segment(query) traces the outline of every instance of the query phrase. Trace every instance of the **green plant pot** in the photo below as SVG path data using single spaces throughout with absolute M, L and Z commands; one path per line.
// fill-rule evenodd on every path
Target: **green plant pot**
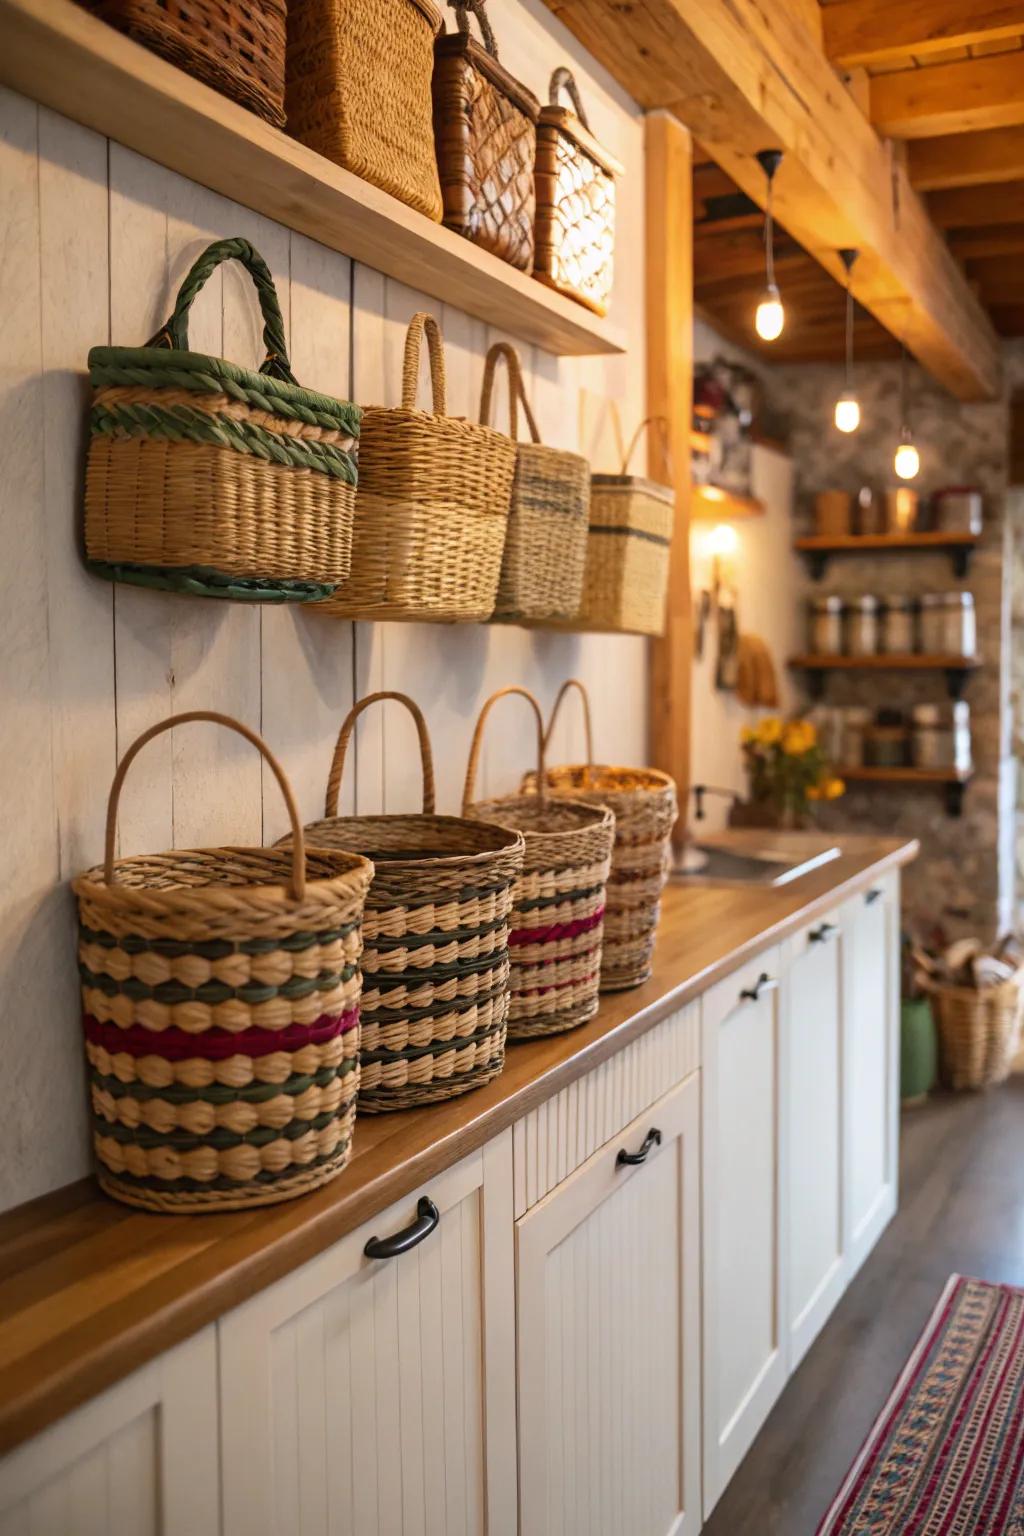
M 901 1055 L 900 1082 L 901 1100 L 905 1105 L 925 1098 L 937 1081 L 938 1050 L 936 1030 L 930 1000 L 924 999 L 904 999 L 901 1004 Z

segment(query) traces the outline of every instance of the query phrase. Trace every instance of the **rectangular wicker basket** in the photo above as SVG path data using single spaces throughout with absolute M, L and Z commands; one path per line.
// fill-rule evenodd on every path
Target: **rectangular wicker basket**
M 945 1085 L 954 1089 L 984 1089 L 1006 1080 L 1019 1044 L 1024 1003 L 1024 972 L 1019 972 L 1012 979 L 995 986 L 978 988 L 937 985 L 932 988 L 932 999 L 939 1039 L 941 1076 Z
M 435 37 L 441 26 L 441 13 L 431 0 L 290 0 L 288 14 L 287 86 L 286 100 L 288 131 L 301 142 L 438 222 L 442 217 L 442 201 L 434 148 L 431 87 Z

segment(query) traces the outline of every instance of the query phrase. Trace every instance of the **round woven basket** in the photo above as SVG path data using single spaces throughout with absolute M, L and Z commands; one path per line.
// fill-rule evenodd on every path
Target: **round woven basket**
M 954 1089 L 984 1089 L 1007 1079 L 1020 1040 L 1022 1016 L 1024 1009 L 1024 978 L 1018 976 L 998 985 L 978 988 L 937 985 L 931 988 L 939 1038 L 940 1074 L 944 1085 Z
M 587 762 L 546 768 L 546 785 L 560 797 L 569 797 L 608 807 L 615 816 L 615 836 L 607 893 L 600 991 L 624 990 L 643 983 L 652 974 L 652 956 L 660 909 L 660 900 L 670 865 L 670 835 L 677 816 L 676 788 L 672 778 L 659 770 L 594 764 L 593 760 L 592 727 L 588 695 L 582 682 L 570 678 L 559 691 L 546 729 L 547 746 L 562 702 L 569 689 L 578 689 L 584 708 Z M 536 781 L 535 773 L 525 777 L 524 788 L 532 788 Z
M 523 838 L 516 832 L 479 820 L 436 815 L 432 755 L 425 721 L 418 707 L 405 694 L 381 691 L 359 701 L 346 717 L 338 737 L 326 792 L 325 819 L 308 825 L 305 833 L 318 846 L 350 849 L 375 860 L 375 876 L 366 903 L 364 930 L 360 1111 L 381 1112 L 449 1099 L 492 1080 L 503 1068 L 509 1000 L 509 922 L 515 883 L 523 867 Z M 347 748 L 358 716 L 372 704 L 389 698 L 402 703 L 413 715 L 418 733 L 423 780 L 423 814 L 339 817 L 337 807 Z
M 607 807 L 549 797 L 544 770 L 544 728 L 540 707 L 532 694 L 520 687 L 507 687 L 493 694 L 482 707 L 472 739 L 464 789 L 463 812 L 521 831 L 525 843 L 523 872 L 515 887 L 510 935 L 511 993 L 508 1034 L 510 1042 L 564 1032 L 592 1019 L 598 1008 L 606 893 L 615 827 L 613 814 Z M 484 725 L 495 702 L 515 693 L 528 701 L 536 718 L 538 746 L 537 790 L 532 793 L 474 803 L 473 797 Z
M 292 793 L 278 762 L 258 736 L 227 716 L 198 710 L 171 717 L 139 736 L 119 764 L 108 802 L 105 863 L 72 881 L 79 916 L 79 960 L 95 1146 L 101 1186 L 119 1201 L 154 1211 L 189 1212 L 229 1210 L 283 1201 L 336 1178 L 349 1160 L 358 1086 L 361 916 L 373 866 L 362 856 L 307 849 Z M 291 818 L 294 839 L 289 850 L 217 848 L 114 859 L 118 801 L 126 772 L 141 748 L 157 734 L 192 721 L 210 721 L 236 730 L 260 750 L 277 778 Z

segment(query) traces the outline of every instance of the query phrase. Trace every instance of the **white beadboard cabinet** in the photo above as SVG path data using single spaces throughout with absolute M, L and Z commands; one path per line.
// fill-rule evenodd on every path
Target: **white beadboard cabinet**
M 644 1111 L 516 1223 L 518 1325 L 521 1536 L 691 1536 L 700 1529 L 699 1314 L 699 1077 L 695 1073 Z M 631 1166 L 623 1157 L 643 1158 Z

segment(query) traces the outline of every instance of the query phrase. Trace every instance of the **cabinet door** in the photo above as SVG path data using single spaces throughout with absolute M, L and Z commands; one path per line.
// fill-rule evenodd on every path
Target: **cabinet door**
M 140 1369 L 0 1460 L 0 1536 L 216 1536 L 221 1529 L 217 1426 L 217 1366 L 215 1329 L 210 1327 Z
M 220 1325 L 225 1536 L 514 1536 L 516 1525 L 513 1232 L 510 1130 L 233 1312 Z M 432 1201 L 440 1221 L 423 1239 L 398 1256 L 380 1259 L 365 1256 L 367 1239 L 390 1237 L 417 1222 L 423 1196 Z
M 780 1247 L 782 1193 L 778 1157 L 780 1019 L 779 992 L 780 951 L 775 947 L 705 993 L 702 1006 L 702 1046 L 703 1102 L 702 1173 L 704 1384 L 704 1516 L 709 1515 L 783 1387 L 786 1374 L 783 1281 Z
M 843 1237 L 843 1132 L 840 967 L 841 926 L 838 913 L 831 913 L 797 933 L 783 946 L 782 1035 L 781 1162 L 785 1184 L 786 1231 L 784 1248 L 788 1337 L 787 1371 L 794 1371 L 842 1294 L 846 1279 Z
M 521 1536 L 689 1536 L 699 1530 L 699 1078 L 694 1074 L 651 1107 L 540 1202 L 517 1225 Z M 643 1163 L 623 1163 L 619 1152 L 634 1156 L 648 1147 Z
M 843 1035 L 845 1089 L 845 1233 L 851 1276 L 860 1266 L 896 1210 L 898 1175 L 899 968 L 899 877 L 892 874 L 846 902 L 840 912 L 843 931 Z

